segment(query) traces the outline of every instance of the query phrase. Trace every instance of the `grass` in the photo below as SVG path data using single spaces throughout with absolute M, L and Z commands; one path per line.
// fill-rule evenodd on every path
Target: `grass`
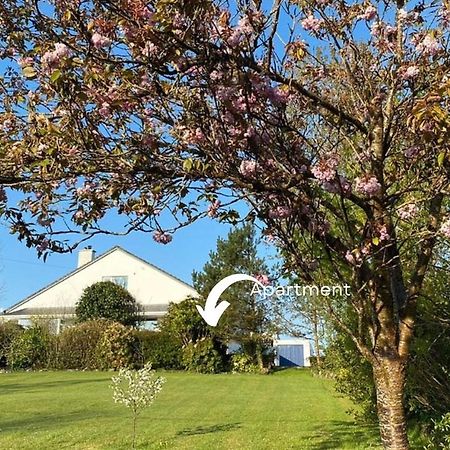
M 163 373 L 167 380 L 162 392 L 153 405 L 143 413 L 138 422 L 138 448 L 143 449 L 229 450 L 302 449 L 326 450 L 330 449 L 349 450 L 378 448 L 377 430 L 355 424 L 346 411 L 351 406 L 348 401 L 336 395 L 329 381 L 312 377 L 309 371 L 291 369 L 268 375 L 203 375 L 178 372 Z M 131 425 L 129 411 L 123 406 L 112 403 L 112 392 L 109 388 L 111 373 L 93 372 L 39 372 L 27 373 L 0 374 L 0 449 L 31 449 L 129 449 Z

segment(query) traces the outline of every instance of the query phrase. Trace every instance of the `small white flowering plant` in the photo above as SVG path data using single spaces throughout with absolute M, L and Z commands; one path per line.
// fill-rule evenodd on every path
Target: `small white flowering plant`
M 116 376 L 112 377 L 113 399 L 115 403 L 120 403 L 131 409 L 133 417 L 133 433 L 132 448 L 136 449 L 136 427 L 137 419 L 142 410 L 151 405 L 158 394 L 162 389 L 162 387 L 166 380 L 162 377 L 156 375 L 155 371 L 151 369 L 151 364 L 146 364 L 141 370 L 135 370 L 127 368 L 121 368 Z

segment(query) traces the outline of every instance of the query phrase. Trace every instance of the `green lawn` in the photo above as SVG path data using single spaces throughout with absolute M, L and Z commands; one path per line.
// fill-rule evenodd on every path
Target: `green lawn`
M 330 382 L 312 377 L 308 371 L 291 369 L 266 376 L 258 375 L 201 375 L 185 373 L 164 373 L 167 381 L 157 401 L 140 417 L 138 445 L 142 449 L 175 449 L 204 450 L 321 449 L 364 449 L 377 448 L 377 431 L 356 425 L 345 411 L 352 405 L 335 394 Z M 0 374 L 0 449 L 77 449 L 129 449 L 130 425 L 129 411 L 124 407 L 113 403 L 109 382 L 111 373 L 91 372 L 40 372 L 30 373 Z

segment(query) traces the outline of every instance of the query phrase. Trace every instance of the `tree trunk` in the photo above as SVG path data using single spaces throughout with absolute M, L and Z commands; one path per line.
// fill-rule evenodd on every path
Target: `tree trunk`
M 321 365 L 320 348 L 319 329 L 319 321 L 317 312 L 315 308 L 314 307 L 313 318 L 313 327 L 314 345 L 314 349 L 316 358 L 317 366 L 319 372 L 320 374 Z
M 403 401 L 403 397 L 406 378 L 406 362 L 397 357 L 394 358 L 384 355 L 377 358 L 378 362 L 373 367 L 374 380 L 376 388 L 377 406 L 381 439 L 384 449 L 389 450 L 409 450 L 409 446 L 407 434 L 407 425 Z

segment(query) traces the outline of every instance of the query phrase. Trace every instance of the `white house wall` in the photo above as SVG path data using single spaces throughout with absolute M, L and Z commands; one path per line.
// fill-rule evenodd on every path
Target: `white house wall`
M 102 280 L 106 276 L 124 276 L 128 277 L 127 289 L 140 305 L 151 305 L 182 301 L 188 296 L 198 296 L 195 290 L 177 279 L 118 248 L 110 253 L 95 260 L 67 278 L 31 298 L 23 304 L 17 306 L 9 311 L 9 314 L 24 308 L 44 308 L 50 306 L 64 308 L 73 308 L 82 294 L 84 288 Z

